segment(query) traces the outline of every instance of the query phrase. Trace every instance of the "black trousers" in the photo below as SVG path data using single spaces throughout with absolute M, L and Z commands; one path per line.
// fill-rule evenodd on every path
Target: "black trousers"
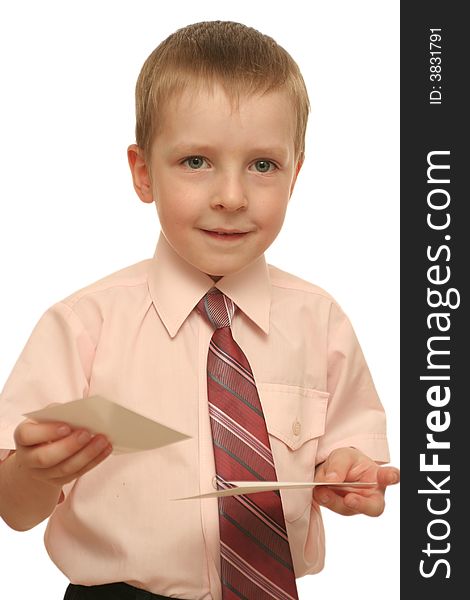
M 101 585 L 91 586 L 86 586 L 70 584 L 65 592 L 64 600 L 171 600 L 167 597 L 151 593 L 137 588 L 124 583 L 120 582 Z

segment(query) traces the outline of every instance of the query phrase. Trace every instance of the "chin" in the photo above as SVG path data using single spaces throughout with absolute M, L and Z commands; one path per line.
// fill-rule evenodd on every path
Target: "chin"
M 199 269 L 203 272 L 210 277 L 217 280 L 225 276 L 230 274 L 231 273 L 225 270 L 215 271 L 212 269 Z
M 236 272 L 238 269 L 232 269 L 222 268 L 218 269 L 213 267 L 213 266 L 205 268 L 202 266 L 196 266 L 197 268 L 212 278 L 221 278 L 225 276 Z

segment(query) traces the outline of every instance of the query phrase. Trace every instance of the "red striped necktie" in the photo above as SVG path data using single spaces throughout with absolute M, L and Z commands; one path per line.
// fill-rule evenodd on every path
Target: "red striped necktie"
M 198 311 L 206 317 L 215 329 L 210 342 L 207 366 L 207 378 L 209 413 L 213 440 L 217 485 L 218 489 L 231 488 L 230 481 L 277 480 L 276 473 L 264 417 L 252 371 L 246 357 L 232 336 L 230 327 L 235 308 L 234 303 L 217 289 L 213 287 L 197 305 Z M 266 600 L 270 599 L 289 600 L 298 600 L 293 566 L 279 490 L 252 494 L 218 498 L 220 534 L 221 572 L 223 600 Z

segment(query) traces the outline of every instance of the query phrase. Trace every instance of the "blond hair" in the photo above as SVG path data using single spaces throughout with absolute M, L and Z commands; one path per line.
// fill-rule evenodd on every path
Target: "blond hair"
M 210 21 L 193 24 L 178 30 L 163 41 L 147 58 L 139 75 L 136 86 L 136 142 L 142 149 L 147 160 L 151 158 L 151 147 L 160 125 L 159 119 L 169 98 L 184 91 L 188 85 L 199 87 L 221 84 L 232 105 L 238 106 L 240 96 L 266 93 L 285 89 L 290 96 L 296 119 L 296 127 L 294 143 L 296 160 L 304 159 L 305 135 L 309 110 L 309 101 L 306 87 L 298 66 L 289 54 L 270 37 L 239 23 L 227 21 Z

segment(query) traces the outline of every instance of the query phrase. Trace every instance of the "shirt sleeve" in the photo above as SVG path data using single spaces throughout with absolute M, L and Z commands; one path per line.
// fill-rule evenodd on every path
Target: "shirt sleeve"
M 52 403 L 63 403 L 85 397 L 88 393 L 90 376 L 95 350 L 93 343 L 79 318 L 66 303 L 57 303 L 45 312 L 35 327 L 6 382 L 0 397 L 0 458 L 6 458 L 7 454 L 4 450 L 15 448 L 13 433 L 17 425 L 25 419 L 24 413 L 40 409 Z
M 336 304 L 332 303 L 329 316 L 327 362 L 327 390 L 330 394 L 326 419 L 325 434 L 320 438 L 317 456 L 317 464 L 323 462 L 334 449 L 342 447 L 356 447 L 372 459 L 380 463 L 385 463 L 390 461 L 386 432 L 386 417 L 360 346 L 349 320 Z

